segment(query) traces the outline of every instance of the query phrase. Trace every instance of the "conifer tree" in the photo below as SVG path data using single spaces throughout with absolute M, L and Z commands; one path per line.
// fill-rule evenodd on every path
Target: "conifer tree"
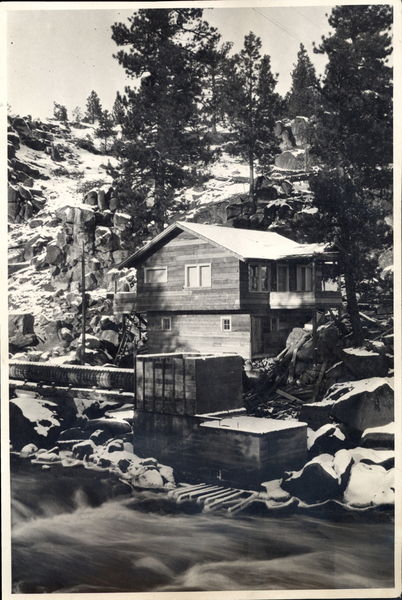
M 102 108 L 98 94 L 93 90 L 87 99 L 86 110 L 86 116 L 89 122 L 94 124 L 95 120 L 99 119 L 102 114 Z
M 232 42 L 227 42 L 219 46 L 220 39 L 220 35 L 216 33 L 209 38 L 204 46 L 198 54 L 198 58 L 204 66 L 205 70 L 203 85 L 204 91 L 203 105 L 205 114 L 210 123 L 212 134 L 216 134 L 217 130 L 216 128 L 218 123 L 223 123 L 224 119 L 225 88 L 226 78 L 226 71 L 228 64 L 228 55 L 233 45 Z
M 117 92 L 115 102 L 114 101 L 112 112 L 114 120 L 117 125 L 119 125 L 123 124 L 125 116 L 125 104 L 123 99 L 119 92 Z
M 117 133 L 114 128 L 115 123 L 113 118 L 107 110 L 102 111 L 99 121 L 98 127 L 94 132 L 97 137 L 103 140 L 103 151 L 105 155 L 107 151 L 107 143 L 110 138 L 115 137 Z
M 321 92 L 326 103 L 319 114 L 311 151 L 327 166 L 311 179 L 311 185 L 314 195 L 314 201 L 321 215 L 321 232 L 324 239 L 334 241 L 340 249 L 341 267 L 345 282 L 348 308 L 356 347 L 362 344 L 363 336 L 356 293 L 356 283 L 377 252 L 393 239 L 385 221 L 387 206 L 392 200 L 392 72 L 387 63 L 387 58 L 392 51 L 389 32 L 392 22 L 392 9 L 385 5 L 344 6 L 334 7 L 328 21 L 334 29 L 334 33 L 322 39 L 322 43 L 316 51 L 327 54 L 328 60 Z
M 67 108 L 63 105 L 54 102 L 54 111 L 53 109 L 54 118 L 60 121 L 67 121 L 68 117 Z
M 317 79 L 314 66 L 311 61 L 303 44 L 300 44 L 300 48 L 297 57 L 297 62 L 292 73 L 292 86 L 290 91 L 286 98 L 288 109 L 288 117 L 293 118 L 300 116 L 311 117 L 317 111 L 318 93 L 318 79 Z
M 83 117 L 82 111 L 81 111 L 80 107 L 77 106 L 72 112 L 72 116 L 75 122 L 77 122 L 77 123 L 81 121 Z
M 271 159 L 276 143 L 272 132 L 275 121 L 279 116 L 280 104 L 280 96 L 274 92 L 277 81 L 277 76 L 272 74 L 269 55 L 261 56 L 260 51 L 262 45 L 261 39 L 251 32 L 245 36 L 243 49 L 231 59 L 230 66 L 227 70 L 226 99 L 225 110 L 239 149 L 241 153 L 249 162 L 250 176 L 249 197 L 253 200 L 254 190 L 254 171 L 255 159 Z
M 129 26 L 120 22 L 112 26 L 112 38 L 122 49 L 115 56 L 125 70 L 127 75 L 137 80 L 137 86 L 125 90 L 127 106 L 122 132 L 127 141 L 122 159 L 122 180 L 119 184 L 126 189 L 139 190 L 153 181 L 153 201 L 152 215 L 158 230 L 162 229 L 166 221 L 167 211 L 171 208 L 175 192 L 182 187 L 191 175 L 191 168 L 200 161 L 207 162 L 211 157 L 205 138 L 205 131 L 201 127 L 199 115 L 199 104 L 202 94 L 203 66 L 199 59 L 198 54 L 208 39 L 214 32 L 202 19 L 202 9 L 140 9 L 129 21 Z

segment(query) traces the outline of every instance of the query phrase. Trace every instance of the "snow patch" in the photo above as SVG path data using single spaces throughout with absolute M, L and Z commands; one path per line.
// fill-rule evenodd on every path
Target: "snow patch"
M 49 401 L 44 402 L 30 397 L 21 396 L 12 400 L 14 404 L 18 406 L 22 412 L 24 417 L 31 422 L 36 424 L 34 428 L 38 434 L 47 437 L 50 428 L 55 426 L 57 427 L 61 425 L 54 411 L 47 407 L 50 406 L 58 406 L 54 403 Z

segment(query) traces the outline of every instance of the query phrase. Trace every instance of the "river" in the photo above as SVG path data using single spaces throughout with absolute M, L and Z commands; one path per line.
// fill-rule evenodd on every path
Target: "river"
M 84 470 L 53 468 L 46 472 L 19 459 L 12 461 L 12 577 L 14 593 L 186 592 L 195 591 L 283 590 L 377 588 L 393 587 L 393 554 L 394 526 L 386 518 L 328 520 L 305 514 L 292 514 L 273 517 L 268 514 L 251 514 L 231 517 L 221 514 L 197 512 L 194 505 L 177 506 L 155 492 L 138 492 L 121 495 L 123 486 L 117 482 L 113 485 L 100 474 Z

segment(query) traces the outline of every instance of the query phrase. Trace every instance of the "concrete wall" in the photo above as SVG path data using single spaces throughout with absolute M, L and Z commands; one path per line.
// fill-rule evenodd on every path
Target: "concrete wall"
M 281 477 L 286 470 L 300 470 L 307 460 L 307 425 L 303 423 L 295 423 L 287 428 L 260 433 L 216 427 L 208 427 L 208 420 L 201 424 L 202 418 L 185 416 L 163 415 L 155 413 L 136 411 L 134 419 L 134 452 L 141 457 L 154 456 L 160 462 L 168 464 L 173 467 L 179 481 L 202 482 L 233 486 L 241 488 L 260 489 L 261 482 Z

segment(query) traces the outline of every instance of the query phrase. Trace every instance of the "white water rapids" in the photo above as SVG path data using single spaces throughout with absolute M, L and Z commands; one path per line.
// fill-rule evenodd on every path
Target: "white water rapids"
M 223 515 L 194 513 L 190 506 L 187 512 L 154 493 L 141 492 L 107 500 L 104 480 L 81 479 L 79 473 L 65 477 L 62 471 L 53 473 L 23 468 L 12 474 L 12 568 L 13 592 L 18 593 L 186 592 L 194 591 L 285 590 L 359 588 L 384 588 L 393 586 L 393 524 L 389 522 L 335 522 L 299 514 L 278 516 L 256 515 L 229 517 Z

